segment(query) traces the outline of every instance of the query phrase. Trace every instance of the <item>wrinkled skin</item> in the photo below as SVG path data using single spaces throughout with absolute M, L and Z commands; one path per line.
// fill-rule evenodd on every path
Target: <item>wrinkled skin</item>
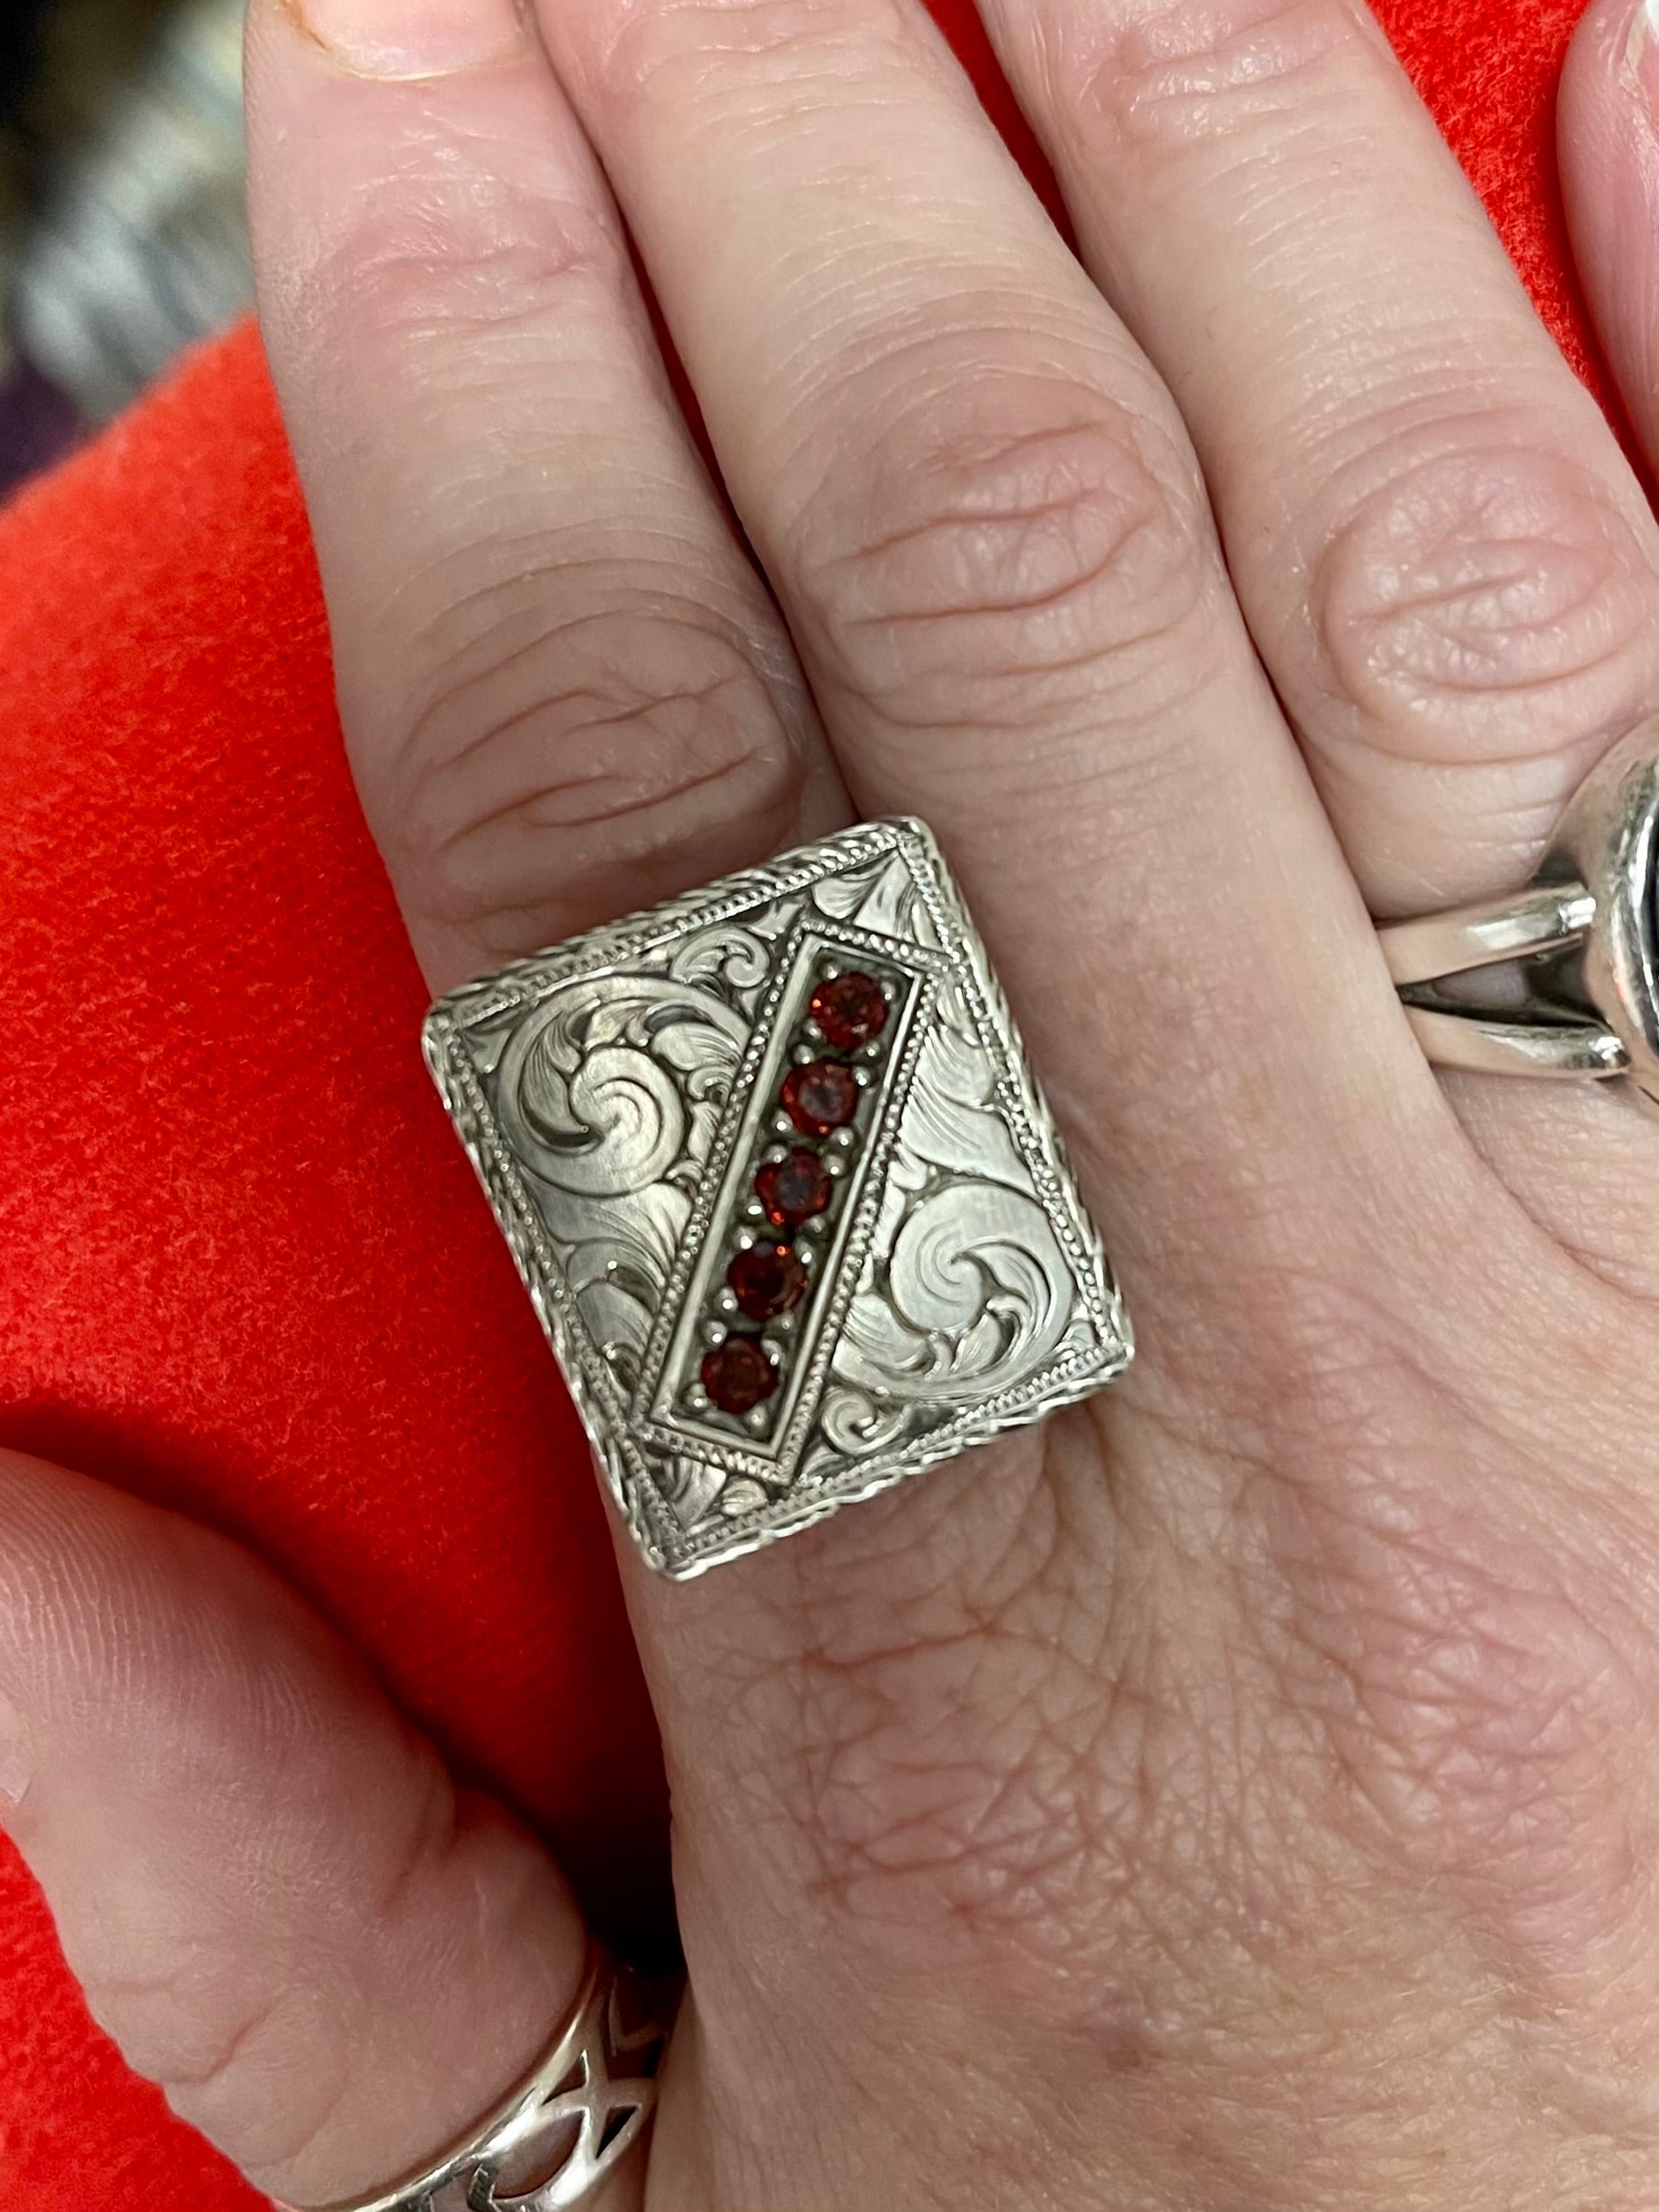
M 1368 922 L 1521 882 L 1582 775 L 1659 697 L 1659 535 L 1629 463 L 1556 356 L 1373 26 L 1351 0 L 985 0 L 986 22 L 1068 193 L 1083 266 L 1048 229 L 911 0 L 549 0 L 534 40 L 506 8 L 255 4 L 249 52 L 256 213 L 265 330 L 317 527 L 356 778 L 433 988 L 864 814 L 916 811 L 938 830 L 1003 975 L 1130 1298 L 1142 1353 L 1112 1393 L 692 1586 L 622 1568 L 675 1785 L 677 1888 L 690 1980 L 651 2152 L 617 2177 L 605 2212 L 1639 2212 L 1659 2193 L 1659 1127 L 1611 1093 L 1432 1075 L 1402 1021 Z M 40 1875 L 93 2002 L 130 2055 L 264 2187 L 301 2204 L 368 2189 L 435 2148 L 522 2067 L 575 1986 L 580 1924 L 539 1843 L 444 1773 L 300 1601 L 215 1537 L 15 1457 L 0 1467 L 0 1691 L 12 1713 L 8 1826 Z M 1568 75 L 1563 156 L 1582 268 L 1641 434 L 1654 436 L 1659 73 L 1631 0 L 1598 1 Z M 656 287 L 766 589 L 704 475 L 651 347 L 612 191 Z

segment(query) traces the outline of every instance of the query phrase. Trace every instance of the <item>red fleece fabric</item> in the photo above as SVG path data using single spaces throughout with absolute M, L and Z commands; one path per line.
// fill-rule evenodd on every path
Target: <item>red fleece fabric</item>
M 0 1137 L 0 1438 L 180 1507 L 254 1543 L 352 1634 L 412 1716 L 540 1824 L 603 1922 L 638 1932 L 640 1886 L 666 1915 L 665 1800 L 657 1746 L 618 1601 L 601 1508 L 578 1429 L 505 1250 L 424 1073 L 416 1042 L 425 994 L 349 784 L 336 720 L 323 613 L 301 506 L 256 337 L 246 329 L 193 360 L 166 390 L 0 517 L 0 964 L 8 1010 Z M 72 2196 L 85 2212 L 239 2212 L 261 2201 L 121 2064 L 86 2016 L 31 1880 L 0 1845 L 0 2212 Z M 1560 59 L 1583 0 L 1381 0 L 1380 14 L 1479 189 L 1571 362 L 1597 382 L 1555 199 L 1551 111 Z M 964 0 L 938 0 L 939 12 L 1032 173 L 1039 163 Z

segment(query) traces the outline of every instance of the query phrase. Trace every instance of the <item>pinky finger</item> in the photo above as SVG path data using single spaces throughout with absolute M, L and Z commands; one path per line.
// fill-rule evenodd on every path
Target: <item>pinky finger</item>
M 357 1660 L 274 1575 L 228 1542 L 190 1523 L 42 1462 L 0 1452 L 0 1820 L 40 1882 L 92 2009 L 133 2064 L 263 2189 L 294 2205 L 323 2204 L 377 2189 L 453 2140 L 524 2074 L 577 1994 L 585 1962 L 586 1933 L 569 1888 L 536 1841 L 495 1803 L 453 1783 L 433 1749 L 399 1716 Z
M 1614 379 L 1650 463 L 1659 468 L 1659 0 L 1592 0 L 1570 48 L 1560 98 L 1559 158 L 1564 201 L 1579 273 Z

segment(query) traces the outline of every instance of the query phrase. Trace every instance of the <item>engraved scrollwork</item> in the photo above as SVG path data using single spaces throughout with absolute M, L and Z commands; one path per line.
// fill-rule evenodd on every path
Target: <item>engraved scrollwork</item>
M 686 1150 L 696 1151 L 696 1122 L 715 1115 L 745 1039 L 742 1020 L 720 1000 L 668 978 L 598 976 L 569 983 L 516 1031 L 502 1056 L 497 1076 L 498 1110 L 520 1160 L 552 1189 L 575 1195 L 615 1197 L 644 1189 L 663 1177 Z
M 1072 1271 L 996 1099 L 997 1070 L 974 1028 L 962 990 L 954 983 L 940 994 L 937 1021 L 924 1045 L 884 1183 L 873 1244 L 837 1350 L 819 1425 L 822 1443 L 839 1454 L 866 1454 L 969 1406 L 1014 1388 L 1037 1372 L 1063 1339 L 1077 1298 Z
M 979 1400 L 1016 1385 L 1045 1362 L 1064 1335 L 1074 1294 L 1069 1269 L 1041 1205 L 1033 1198 L 992 1182 L 940 1179 L 906 1216 L 874 1295 L 854 1300 L 836 1361 L 836 1373 L 886 1400 L 953 1406 Z
M 750 927 L 729 922 L 699 931 L 677 949 L 668 961 L 668 973 L 678 982 L 709 985 L 719 990 L 743 1012 L 752 1015 L 756 1001 L 769 976 L 777 950 L 770 937 L 779 930 L 777 915 L 757 917 Z
M 535 1200 L 586 1323 L 624 1383 L 634 1374 L 688 1219 L 695 1191 L 749 1032 L 743 1015 L 715 992 L 674 976 L 597 974 L 564 984 L 513 1035 L 495 1071 L 495 1111 Z M 728 942 L 711 951 L 713 973 L 750 953 Z

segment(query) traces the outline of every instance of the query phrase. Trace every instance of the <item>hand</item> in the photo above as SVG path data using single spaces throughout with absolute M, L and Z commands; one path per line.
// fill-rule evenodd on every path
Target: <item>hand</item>
M 690 1980 L 649 2164 L 617 2184 L 611 2212 L 1222 2208 L 1632 2208 L 1659 2201 L 1659 1131 L 1607 1095 L 1430 1075 L 1384 976 L 1369 920 L 1516 886 L 1599 751 L 1659 697 L 1659 537 L 1632 471 L 1536 321 L 1464 184 L 1355 0 L 984 0 L 991 33 L 1065 186 L 1088 274 L 1057 240 L 914 0 L 549 0 L 534 45 L 506 1 L 256 0 L 249 51 L 255 199 L 265 324 L 316 523 L 356 778 L 434 990 L 851 818 L 913 810 L 937 828 L 996 957 L 1131 1299 L 1142 1356 L 1111 1394 L 688 1587 L 622 1566 L 675 1784 L 677 1893 Z M 9 1826 L 43 1882 L 94 2005 L 129 2052 L 265 2189 L 311 2204 L 386 2182 L 478 2115 L 524 2067 L 574 1992 L 583 1938 L 572 1900 L 534 1838 L 447 1775 L 300 1602 L 223 1542 L 68 1474 L 11 1458 L 0 1469 L 0 1687 L 13 1710 Z M 1630 0 L 1607 0 L 1583 30 L 1567 91 L 1565 146 L 1582 265 L 1641 430 L 1658 440 L 1659 53 Z M 686 366 L 757 571 L 675 405 L 631 271 L 614 190 Z

